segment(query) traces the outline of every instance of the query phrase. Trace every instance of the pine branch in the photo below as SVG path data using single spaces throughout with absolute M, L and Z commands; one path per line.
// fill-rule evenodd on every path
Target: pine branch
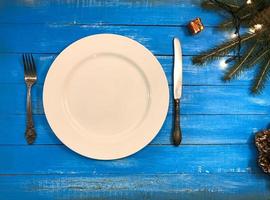
M 246 51 L 244 56 L 232 67 L 226 72 L 223 78 L 225 82 L 226 81 L 231 80 L 232 78 L 238 75 L 243 71 L 244 65 L 248 59 L 250 55 L 254 52 L 255 48 L 256 48 L 257 42 L 253 45 L 253 46 Z
M 221 30 L 226 30 L 235 28 L 234 25 L 233 20 L 231 19 L 226 21 L 225 21 L 220 24 L 219 24 L 218 28 Z
M 208 1 L 203 1 L 201 5 L 204 9 L 212 10 L 214 11 L 218 10 L 222 10 L 222 8 L 215 3 L 210 0 L 206 0 Z M 236 10 L 239 9 L 239 5 L 231 4 L 232 3 L 227 3 L 227 5 L 231 7 L 231 8 Z M 223 0 L 219 0 L 221 1 Z
M 251 92 L 255 94 L 259 93 L 264 87 L 265 86 L 265 82 L 269 79 L 270 65 L 270 58 L 268 55 L 268 60 L 265 64 L 265 61 L 260 67 L 260 69 L 254 80 L 254 84 L 252 85 Z
M 218 27 L 220 30 L 225 30 L 235 28 L 234 25 L 233 19 L 229 19 L 231 20 L 227 20 L 221 23 Z M 240 16 L 241 24 L 245 25 L 243 26 L 247 26 L 251 25 L 248 23 L 250 22 L 249 18 L 253 16 L 251 15 L 253 14 L 249 13 L 247 14 L 246 14 L 242 16 Z
M 245 6 L 243 6 L 243 1 L 240 2 L 240 5 L 242 5 L 241 9 L 239 11 L 240 6 L 238 6 L 238 10 L 237 7 L 235 7 L 236 9 L 231 8 L 232 12 L 236 12 L 235 13 L 239 18 L 241 22 L 241 25 L 244 26 L 250 27 L 251 26 L 258 23 L 265 24 L 264 22 L 267 21 L 269 22 L 270 20 L 270 14 L 269 10 L 270 8 L 265 5 L 266 4 L 264 0 L 262 1 L 260 1 L 256 0 L 258 1 L 253 1 L 253 3 Z M 229 19 L 219 25 L 219 28 L 222 30 L 230 29 L 234 27 L 235 26 L 233 17 Z M 269 3 L 267 4 L 270 4 L 270 0 Z M 263 9 L 263 11 L 260 10 Z M 214 10 L 214 5 L 213 8 Z
M 193 64 L 197 64 L 201 65 L 207 61 L 210 61 L 216 59 L 217 56 L 225 55 L 226 54 L 233 50 L 238 44 L 238 38 L 237 38 L 230 41 L 220 45 L 208 51 L 201 53 L 202 54 L 194 57 L 193 58 Z M 241 42 L 242 44 L 255 37 L 256 35 L 257 37 L 258 32 L 253 33 L 255 34 L 245 34 L 245 35 L 241 37 Z
M 263 53 L 259 54 L 261 55 L 255 54 L 251 57 L 253 58 L 249 58 L 251 59 L 247 62 L 249 64 L 247 66 L 248 68 L 254 65 L 262 59 L 263 59 L 263 57 L 267 55 L 268 52 L 269 54 L 270 50 L 270 49 L 266 49 L 268 50 L 263 51 Z
M 255 33 L 247 33 L 241 36 L 219 45 L 207 51 L 202 52 L 200 55 L 193 57 L 193 63 L 195 64 L 202 65 L 207 62 L 218 58 L 229 53 L 234 50 L 238 50 L 238 57 L 242 46 L 242 50 L 243 56 L 237 60 L 234 59 L 235 62 L 233 66 L 228 69 L 224 75 L 224 80 L 230 80 L 241 74 L 245 70 L 249 69 L 253 67 L 259 67 L 250 89 L 252 93 L 259 93 L 263 88 L 267 80 L 270 79 L 270 0 L 252 0 L 252 4 L 247 4 L 246 0 L 205 0 L 201 6 L 209 10 L 223 10 L 225 14 L 229 17 L 222 22 L 219 26 L 219 30 L 227 30 L 234 29 L 239 36 L 239 28 L 241 27 L 254 28 Z M 261 24 L 262 28 L 256 26 L 254 25 Z
M 217 10 L 221 10 L 221 8 L 219 8 L 216 4 L 209 1 L 204 1 L 201 3 L 201 7 L 208 10 L 213 10 L 213 11 Z
M 257 13 L 252 21 L 254 25 L 255 24 L 262 24 L 266 25 L 267 23 L 269 26 L 270 22 L 270 4 L 269 7 L 268 7 L 264 9 L 260 12 Z

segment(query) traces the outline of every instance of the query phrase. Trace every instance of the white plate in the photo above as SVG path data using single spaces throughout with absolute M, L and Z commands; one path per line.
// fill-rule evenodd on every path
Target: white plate
M 67 146 L 74 151 L 87 157 L 104 160 L 121 158 L 131 155 L 146 146 L 156 135 L 160 129 L 166 117 L 169 101 L 169 94 L 167 80 L 160 64 L 150 51 L 136 41 L 122 36 L 111 34 L 98 34 L 81 39 L 68 46 L 55 60 L 49 70 L 44 84 L 43 99 L 45 113 L 48 121 L 52 129 L 58 138 Z

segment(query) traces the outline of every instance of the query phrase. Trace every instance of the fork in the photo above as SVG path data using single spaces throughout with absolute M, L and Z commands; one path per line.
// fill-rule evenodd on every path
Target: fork
M 36 138 L 36 133 L 34 128 L 34 124 L 32 116 L 31 94 L 31 89 L 32 87 L 35 83 L 37 79 L 35 62 L 33 57 L 32 54 L 23 54 L 22 59 L 23 57 L 24 71 L 24 77 L 27 88 L 27 112 L 26 129 L 25 136 L 28 144 L 33 144 Z

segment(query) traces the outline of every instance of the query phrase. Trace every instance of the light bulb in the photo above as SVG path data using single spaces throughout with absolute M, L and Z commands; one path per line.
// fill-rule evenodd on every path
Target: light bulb
M 247 0 L 246 3 L 249 4 L 247 5 L 252 4 L 252 0 Z
M 249 28 L 249 32 L 253 34 L 254 32 L 255 34 L 255 28 Z
M 253 26 L 254 27 L 249 28 L 249 32 L 251 33 L 255 33 L 257 31 L 262 29 L 263 25 L 261 24 L 257 24 Z
M 263 28 L 261 27 L 264 25 L 260 24 L 255 24 L 257 25 L 254 25 L 255 30 L 259 30 Z
M 237 34 L 235 33 L 233 33 L 229 36 L 233 39 L 237 37 Z
M 219 63 L 219 67 L 221 70 L 225 70 L 227 68 L 228 64 L 227 64 L 225 59 L 221 59 Z

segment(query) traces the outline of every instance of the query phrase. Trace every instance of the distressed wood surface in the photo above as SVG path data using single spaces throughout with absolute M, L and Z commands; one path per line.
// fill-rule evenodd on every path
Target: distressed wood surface
M 228 173 L 222 174 L 211 174 L 203 173 L 195 174 L 185 174 L 135 175 L 45 175 L 29 175 L 7 176 L 0 176 L 0 194 L 10 200 L 17 200 L 18 196 L 22 199 L 34 200 L 39 199 L 79 200 L 124 199 L 136 200 L 141 199 L 149 199 L 162 200 L 166 199 L 175 200 L 183 199 L 190 200 L 195 200 L 215 199 L 222 200 L 235 199 L 240 200 L 269 199 L 269 182 L 262 175 L 258 174 L 238 173 L 237 175 Z
M 183 145 L 179 147 L 175 147 L 171 145 L 161 146 L 149 146 L 138 152 L 132 156 L 122 159 L 111 161 L 103 161 L 95 160 L 80 156 L 62 145 L 51 145 L 15 146 L 0 146 L 0 157 L 6 157 L 0 161 L 0 174 L 78 174 L 82 173 L 97 174 L 160 174 L 183 173 L 222 173 L 226 172 L 237 173 L 260 173 L 260 169 L 257 167 L 256 158 L 256 151 L 253 144 L 245 145 L 237 144 L 239 145 Z
M 22 0 L 10 1 L 0 1 L 0 163 L 0 199 L 10 200 L 25 199 L 50 199 L 73 200 L 104 199 L 188 199 L 216 199 L 221 200 L 236 199 L 255 200 L 259 199 L 270 200 L 270 179 L 257 167 L 257 153 L 254 143 L 254 132 L 268 127 L 270 117 L 269 84 L 261 96 L 253 96 L 247 91 L 255 71 L 250 71 L 241 75 L 239 80 L 226 84 L 220 80 L 225 69 L 220 64 L 226 57 L 220 59 L 201 68 L 191 64 L 192 56 L 229 38 L 232 32 L 218 32 L 216 27 L 223 17 L 202 9 L 199 0 L 141 0 L 137 1 L 127 0 L 97 0 L 93 1 L 85 0 Z M 47 71 L 57 55 L 72 42 L 82 37 L 100 33 L 112 33 L 124 35 L 133 38 L 150 49 L 160 62 L 166 74 L 170 88 L 172 88 L 172 65 L 173 59 L 172 38 L 176 36 L 182 40 L 184 57 L 184 87 L 181 105 L 181 125 L 183 132 L 183 145 L 178 148 L 171 145 L 172 117 L 172 103 L 164 125 L 156 138 L 143 150 L 127 158 L 114 161 L 99 161 L 86 158 L 72 152 L 57 139 L 50 128 L 44 114 L 42 102 L 42 88 Z M 36 143 L 29 147 L 24 140 L 26 88 L 24 83 L 21 56 L 25 51 L 33 53 L 37 65 L 38 81 L 33 90 L 33 111 L 38 135 Z M 200 35 L 190 36 L 185 25 L 192 19 L 200 16 L 206 28 Z
M 196 144 L 200 145 L 209 144 L 233 144 L 237 145 L 242 144 L 248 144 L 253 145 L 254 141 L 253 140 L 255 132 L 260 130 L 266 128 L 269 122 L 269 115 L 226 115 L 213 115 L 202 114 L 198 115 L 181 115 L 181 125 L 183 136 L 182 145 L 191 144 Z M 24 138 L 24 132 L 26 116 L 24 114 L 20 115 L 12 115 L 0 116 L 0 127 L 10 127 L 8 128 L 2 128 L 0 134 L 1 138 L 0 145 L 26 145 L 26 142 Z M 62 144 L 53 133 L 48 124 L 44 115 L 34 115 L 34 119 L 36 126 L 36 131 L 39 133 L 35 144 Z M 172 116 L 170 113 L 167 117 L 165 122 L 159 133 L 156 137 L 150 144 L 163 144 L 167 145 L 171 144 L 172 120 Z
M 248 91 L 248 86 L 230 86 L 226 85 L 218 86 L 183 86 L 183 92 L 184 94 L 181 99 L 181 113 L 184 114 L 255 114 L 270 114 L 269 100 L 270 92 L 269 94 L 270 87 L 263 95 L 257 96 L 251 96 Z M 6 94 L 1 98 L 0 115 L 13 114 L 22 114 L 26 113 L 26 102 L 24 98 L 26 91 L 25 84 L 5 84 L 0 84 L 0 92 Z M 41 85 L 37 85 L 33 87 L 32 94 L 32 105 L 34 114 L 44 114 L 42 99 L 42 91 L 43 89 Z M 168 114 L 172 114 L 173 110 L 173 97 L 171 97 L 169 111 L 168 109 Z M 241 94 L 241 99 L 240 101 L 239 94 Z M 171 86 L 169 90 L 173 90 Z
M 226 38 L 230 37 L 231 33 L 218 32 L 216 28 L 209 27 L 203 31 L 200 35 L 192 36 L 189 33 L 186 27 L 162 26 L 118 26 L 98 25 L 84 24 L 86 25 L 62 24 L 1 24 L 0 41 L 0 53 L 7 53 L 5 52 L 14 53 L 30 52 L 39 53 L 58 53 L 60 52 L 71 43 L 83 37 L 95 34 L 106 33 L 120 34 L 134 39 L 142 44 L 157 55 L 172 55 L 172 41 L 173 37 L 178 37 L 185 41 L 182 45 L 184 55 L 194 55 L 209 48 L 209 47 L 221 42 Z M 203 41 L 201 37 L 210 37 L 212 40 Z
M 228 57 L 223 58 L 207 65 L 202 67 L 194 67 L 191 60 L 193 58 L 190 56 L 183 56 L 183 85 L 225 85 L 221 78 L 225 70 L 225 69 L 220 66 L 220 62 L 225 61 Z M 0 66 L 9 66 L 7 67 L 0 67 L 0 84 L 5 83 L 20 83 L 24 84 L 24 79 L 22 63 L 22 55 L 18 53 L 12 54 L 0 54 Z M 50 66 L 58 54 L 34 54 L 34 58 L 37 66 L 37 71 L 38 79 L 37 84 L 43 85 L 47 72 Z M 156 56 L 162 66 L 166 74 L 169 85 L 172 85 L 173 61 L 173 56 Z M 250 70 L 243 73 L 238 79 L 227 84 L 229 85 L 244 86 L 248 85 L 249 86 L 254 74 L 254 70 Z M 270 83 L 266 83 L 267 85 Z
M 0 3 L 0 10 L 1 8 L 1 3 L 3 8 L 0 13 L 0 23 L 44 23 L 77 24 L 104 24 L 117 25 L 121 24 L 126 25 L 158 25 L 185 25 L 192 19 L 200 15 L 205 25 L 216 25 L 222 17 L 218 16 L 213 17 L 212 13 L 204 10 L 200 7 L 201 0 L 141 0 L 137 1 L 127 0 L 79 0 L 73 0 L 69 1 L 65 0 L 49 0 L 45 1 L 41 0 L 28 1 L 22 0 L 18 0 L 14 1 L 4 1 Z

